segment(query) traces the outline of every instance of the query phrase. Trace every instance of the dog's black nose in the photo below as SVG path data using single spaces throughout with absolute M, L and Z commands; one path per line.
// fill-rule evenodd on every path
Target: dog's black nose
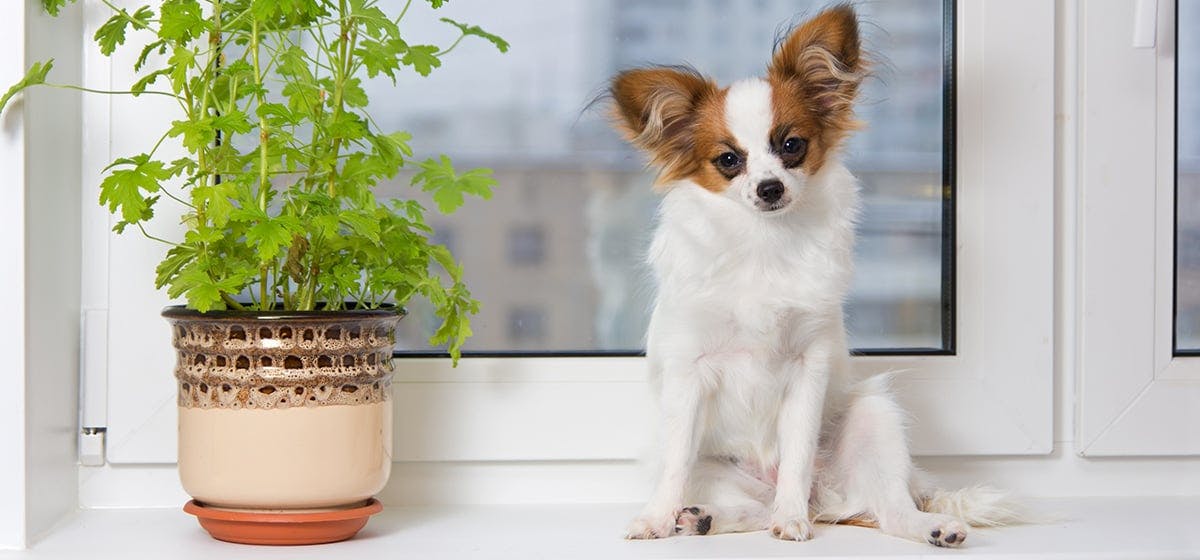
M 785 188 L 781 181 L 775 179 L 772 179 L 761 182 L 757 187 L 757 196 L 769 204 L 773 204 L 782 198 Z

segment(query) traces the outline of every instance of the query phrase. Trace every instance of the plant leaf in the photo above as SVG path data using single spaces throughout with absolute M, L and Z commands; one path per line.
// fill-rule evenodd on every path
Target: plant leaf
M 214 129 L 228 133 L 244 134 L 250 131 L 253 127 L 247 115 L 243 112 L 239 110 L 232 110 L 219 116 L 211 117 L 211 125 Z
M 143 192 L 149 193 L 158 192 L 160 182 L 170 177 L 171 173 L 162 162 L 151 160 L 147 154 L 140 155 L 120 161 L 120 165 L 132 165 L 132 168 L 113 169 L 101 182 L 99 203 L 107 206 L 110 212 L 120 211 L 122 221 L 135 224 L 147 218 L 146 212 L 156 199 L 144 197 Z
M 203 16 L 200 4 L 197 0 L 165 0 L 160 7 L 159 37 L 170 42 L 185 43 L 199 36 L 210 28 L 211 23 Z
M 173 247 L 167 252 L 167 256 L 156 266 L 156 271 L 155 288 L 160 289 L 172 281 L 179 273 L 182 268 L 190 263 L 196 258 L 199 253 L 198 249 L 189 245 L 178 245 Z
M 3 112 L 6 105 L 12 97 L 21 91 L 31 86 L 43 84 L 48 73 L 51 69 L 53 65 L 54 59 L 48 59 L 47 61 L 34 63 L 26 74 L 24 78 L 9 88 L 2 97 L 0 95 L 0 112 Z
M 340 214 L 340 221 L 348 225 L 355 234 L 365 237 L 373 242 L 379 242 L 380 223 L 379 219 L 371 212 L 359 211 L 345 211 Z
M 275 258 L 280 252 L 280 248 L 288 246 L 294 233 L 301 233 L 297 217 L 285 215 L 257 222 L 246 231 L 246 241 L 257 245 L 257 253 L 261 262 L 268 262 Z
M 350 107 L 365 107 L 368 103 L 368 97 L 361 85 L 361 80 L 358 78 L 351 78 L 345 81 L 342 100 Z
M 157 49 L 158 53 L 161 54 L 165 53 L 166 42 L 160 39 L 145 45 L 134 64 L 134 70 L 139 71 L 144 66 L 150 55 L 153 52 Z
M 476 25 L 470 25 L 458 22 L 449 18 L 442 17 L 441 21 L 448 23 L 458 28 L 464 36 L 476 36 L 485 39 L 493 44 L 502 53 L 506 53 L 510 47 L 509 43 L 500 37 L 484 30 Z
M 400 61 L 404 64 L 413 67 L 417 72 L 423 76 L 428 76 L 433 68 L 441 67 L 441 60 L 435 55 L 439 51 L 438 47 L 431 45 L 415 45 L 409 47 Z
M 134 30 L 147 28 L 153 16 L 153 10 L 148 6 L 142 6 L 131 15 L 125 10 L 120 10 L 99 27 L 93 37 L 100 47 L 101 53 L 107 56 L 112 54 L 118 45 L 124 44 L 126 28 L 131 24 Z M 135 69 L 139 66 L 136 62 Z
M 112 54 L 115 50 L 116 46 L 124 43 L 125 39 L 125 29 L 129 22 L 126 15 L 123 11 L 114 15 L 99 27 L 93 38 L 99 45 L 101 53 L 107 56 Z
M 444 155 L 437 160 L 430 158 L 420 163 L 422 171 L 414 176 L 412 180 L 413 185 L 420 183 L 422 190 L 433 193 L 433 198 L 442 214 L 450 214 L 459 208 L 464 202 L 464 194 L 470 194 L 486 199 L 490 199 L 492 192 L 490 188 L 496 184 L 490 169 L 475 169 L 458 176 L 455 171 L 449 158 Z
M 42 0 L 42 6 L 47 13 L 53 16 L 57 16 L 62 8 L 66 6 L 67 4 L 76 2 L 73 0 Z
M 179 94 L 187 83 L 188 71 L 195 66 L 195 52 L 185 47 L 180 46 L 175 48 L 171 56 L 168 61 L 173 92 Z
M 402 55 L 409 47 L 402 39 L 394 38 L 380 41 L 369 39 L 362 40 L 353 52 L 362 62 L 367 71 L 369 79 L 382 73 L 387 75 L 395 82 L 395 71 L 399 69 L 401 65 L 400 59 Z
M 231 277 L 215 280 L 203 265 L 202 261 L 195 260 L 183 268 L 171 284 L 167 294 L 173 298 L 184 294 L 188 301 L 188 306 L 202 312 L 206 312 L 212 309 L 221 309 L 225 307 L 222 298 L 222 293 L 236 293 L 241 287 L 242 283 L 239 278 Z
M 137 96 L 144 92 L 147 87 L 156 81 L 158 77 L 169 74 L 171 69 L 161 69 L 150 73 L 137 81 L 131 86 L 130 90 L 133 96 Z

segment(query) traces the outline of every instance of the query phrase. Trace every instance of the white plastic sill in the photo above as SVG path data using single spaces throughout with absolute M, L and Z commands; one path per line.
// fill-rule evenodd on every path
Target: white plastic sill
M 720 558 L 844 558 L 866 556 L 877 558 L 1112 558 L 1200 558 L 1200 497 L 1168 497 L 1160 498 L 1099 498 L 1040 500 L 1033 503 L 1037 510 L 1060 520 L 1044 524 L 973 531 L 964 550 L 938 549 L 885 536 L 872 529 L 820 525 L 815 539 L 805 543 L 780 542 L 763 533 L 675 538 L 658 541 L 623 541 L 619 535 L 624 524 L 638 508 L 633 505 L 461 506 L 432 508 L 392 507 L 374 518 L 357 538 L 340 544 L 304 547 L 264 547 L 226 544 L 210 539 L 190 516 L 174 509 L 83 510 L 29 550 L 0 552 L 0 559 L 120 559 L 307 558 L 533 559 Z

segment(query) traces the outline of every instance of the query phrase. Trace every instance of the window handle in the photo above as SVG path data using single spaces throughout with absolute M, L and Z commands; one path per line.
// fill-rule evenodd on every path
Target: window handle
M 1134 28 L 1132 46 L 1136 48 L 1154 48 L 1156 41 L 1157 13 L 1157 0 L 1135 0 Z

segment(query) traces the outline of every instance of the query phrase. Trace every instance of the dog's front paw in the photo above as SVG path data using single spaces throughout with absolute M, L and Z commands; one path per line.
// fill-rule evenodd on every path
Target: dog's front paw
M 967 528 L 963 523 L 955 519 L 944 516 L 939 516 L 934 526 L 930 529 L 926 539 L 929 543 L 939 547 L 958 547 L 962 545 L 967 536 Z
M 704 507 L 697 506 L 693 506 L 682 509 L 678 514 L 676 519 L 675 534 L 682 535 L 704 535 L 708 534 L 712 527 L 713 518 Z
M 773 536 L 782 540 L 803 541 L 810 540 L 813 536 L 814 531 L 812 522 L 804 516 L 791 516 L 777 514 L 773 516 L 770 527 L 770 531 Z
M 668 537 L 675 533 L 677 514 L 672 511 L 665 513 L 644 513 L 640 515 L 631 522 L 626 533 L 626 539 L 655 539 Z

